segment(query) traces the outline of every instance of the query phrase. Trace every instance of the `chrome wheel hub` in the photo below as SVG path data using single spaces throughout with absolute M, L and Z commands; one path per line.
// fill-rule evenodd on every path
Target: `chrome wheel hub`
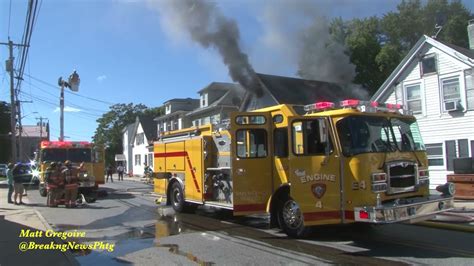
M 175 206 L 179 205 L 179 204 L 181 201 L 181 194 L 179 190 L 180 189 L 175 189 L 173 193 L 173 203 Z
M 295 201 L 291 200 L 289 200 L 284 204 L 282 212 L 283 220 L 286 225 L 291 229 L 296 229 L 300 227 L 303 221 L 303 219 L 301 211 L 299 206 Z

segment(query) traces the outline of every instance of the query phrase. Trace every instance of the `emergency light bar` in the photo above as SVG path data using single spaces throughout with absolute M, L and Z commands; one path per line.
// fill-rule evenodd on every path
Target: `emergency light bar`
M 42 149 L 43 148 L 89 148 L 93 145 L 89 142 L 85 141 L 71 142 L 73 141 L 42 141 L 40 145 Z
M 373 101 L 364 101 L 356 99 L 348 99 L 340 102 L 338 106 L 341 108 L 351 108 L 356 109 L 362 112 L 375 112 L 379 111 L 384 112 L 397 112 L 403 115 L 412 115 L 412 111 L 408 110 L 402 108 L 404 107 L 400 104 L 395 104 L 389 103 L 383 104 Z M 313 111 L 322 111 L 335 108 L 335 103 L 331 102 L 323 101 L 325 102 L 319 102 L 311 104 L 304 106 L 304 110 L 308 112 Z
M 307 111 L 314 111 L 312 110 L 320 111 L 334 108 L 335 107 L 335 103 L 331 102 L 318 102 L 316 103 L 304 106 L 304 110 Z

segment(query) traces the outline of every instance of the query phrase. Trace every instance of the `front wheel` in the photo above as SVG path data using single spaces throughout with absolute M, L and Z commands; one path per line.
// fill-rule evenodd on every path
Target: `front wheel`
M 290 197 L 289 197 L 283 201 L 279 207 L 278 214 L 278 218 L 280 226 L 287 235 L 294 238 L 301 238 L 305 236 L 308 232 L 308 228 L 304 226 L 304 220 L 302 212 L 297 202 Z
M 47 195 L 47 191 L 44 184 L 42 186 L 40 183 L 39 188 L 39 193 L 42 197 L 46 197 Z

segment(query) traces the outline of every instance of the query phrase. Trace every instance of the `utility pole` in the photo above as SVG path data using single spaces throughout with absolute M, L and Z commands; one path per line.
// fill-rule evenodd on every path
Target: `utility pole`
M 40 141 L 44 140 L 43 139 L 43 120 L 48 120 L 48 118 L 42 117 L 37 117 L 36 119 L 40 121 L 39 123 L 40 125 Z
M 11 105 L 11 117 L 10 121 L 11 131 L 11 160 L 12 162 L 16 161 L 17 157 L 17 153 L 16 132 L 16 109 L 17 107 L 15 99 L 14 84 L 14 67 L 13 46 L 23 47 L 27 47 L 27 45 L 19 44 L 14 44 L 9 38 L 8 43 L 0 43 L 0 44 L 4 45 L 8 45 L 9 49 L 9 58 L 6 62 L 6 69 L 10 74 L 10 83 Z

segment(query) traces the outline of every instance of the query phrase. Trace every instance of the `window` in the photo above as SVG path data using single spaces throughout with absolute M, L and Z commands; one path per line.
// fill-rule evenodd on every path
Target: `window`
M 201 103 L 201 107 L 205 107 L 208 106 L 208 93 L 203 93 L 202 95 L 201 93 L 200 99 Z
M 473 70 L 471 69 L 465 71 L 465 80 L 466 92 L 467 100 L 466 98 L 467 106 L 467 110 L 474 110 L 474 81 Z
M 135 165 L 141 165 L 141 155 L 137 154 L 139 155 L 135 155 Z
M 434 55 L 428 55 L 423 58 L 421 62 L 421 74 L 424 75 L 428 74 L 435 73 L 437 72 L 436 63 L 436 59 Z
M 461 100 L 460 89 L 459 79 L 460 78 L 456 77 L 455 78 L 451 78 L 443 79 L 441 82 L 442 87 L 443 103 L 454 101 L 457 104 L 459 104 Z M 445 104 L 443 104 L 442 107 L 444 112 L 447 112 Z
M 405 87 L 406 95 L 406 105 L 407 105 L 409 110 L 410 110 L 415 114 L 421 114 L 422 112 L 422 103 L 420 89 L 420 84 L 415 84 L 417 85 L 410 85 Z
M 165 110 L 165 114 L 170 114 L 171 112 L 171 106 L 169 103 L 167 106 L 166 104 Z
M 139 145 L 144 143 L 144 133 L 140 133 L 136 135 L 136 145 Z
M 252 115 L 250 116 L 239 116 L 235 118 L 236 122 L 236 124 L 241 125 L 262 125 L 266 123 L 266 119 L 264 116 L 260 115 Z
M 293 123 L 292 128 L 292 132 L 293 152 L 297 155 L 306 155 L 321 154 L 321 155 L 326 153 L 326 148 L 329 148 L 330 153 L 332 148 L 330 144 L 328 145 L 328 140 L 326 125 L 323 119 L 312 120 L 298 121 Z
M 288 155 L 288 129 L 286 128 L 278 128 L 274 130 L 274 139 L 273 137 L 274 143 L 274 150 L 275 156 L 280 157 L 287 157 Z
M 433 144 L 426 144 L 426 150 L 428 157 L 428 162 L 429 166 L 444 166 L 443 151 L 443 144 L 441 143 L 437 143 Z
M 240 158 L 262 158 L 267 156 L 266 131 L 262 129 L 244 129 L 236 131 L 236 135 L 237 155 Z
M 151 167 L 153 167 L 153 153 L 149 153 L 148 156 L 148 160 L 147 165 Z

